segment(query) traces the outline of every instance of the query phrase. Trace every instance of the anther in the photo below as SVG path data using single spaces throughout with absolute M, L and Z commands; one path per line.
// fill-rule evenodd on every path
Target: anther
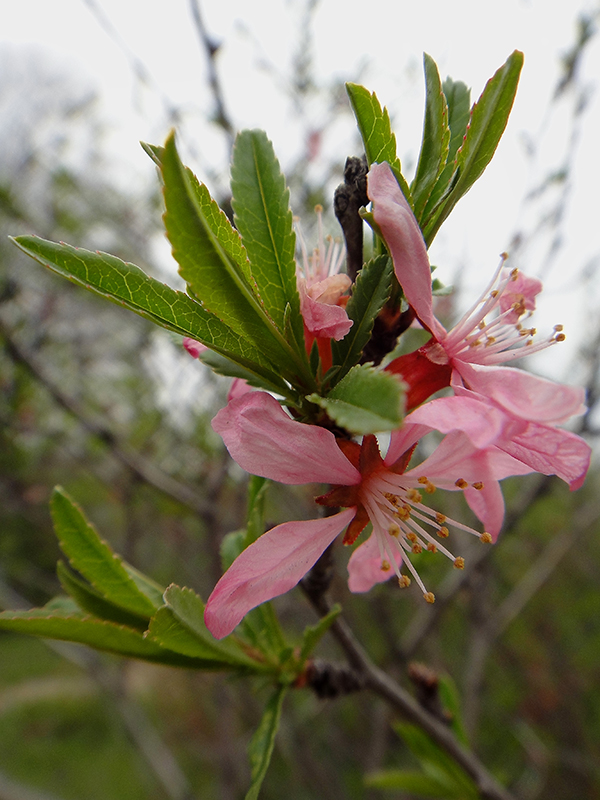
M 437 551 L 437 548 L 435 544 L 436 543 L 428 543 L 427 547 L 427 551 L 434 553 L 438 552 Z
M 400 535 L 400 527 L 396 524 L 392 523 L 388 528 L 388 532 L 390 536 L 392 536 L 396 538 Z
M 442 525 L 446 522 L 447 516 L 439 512 L 436 512 L 435 517 L 438 524 Z
M 405 575 L 401 575 L 398 580 L 399 587 L 402 588 L 406 588 L 411 585 L 411 580 L 409 576 Z
M 461 478 L 455 481 L 455 486 L 456 484 L 457 488 L 464 489 L 468 488 L 468 482 Z
M 518 268 L 513 268 L 513 269 L 510 274 L 510 278 L 512 281 L 516 281 L 518 277 L 519 272 Z
M 464 558 L 462 557 L 457 557 L 454 561 L 454 567 L 458 569 L 464 569 L 465 563 Z
M 422 497 L 419 491 L 412 488 L 407 491 L 407 496 L 408 500 L 416 504 L 422 502 Z
M 417 537 L 415 533 L 408 533 L 406 538 L 410 541 L 410 542 L 415 543 L 418 541 Z
M 385 572 L 389 571 L 391 569 L 391 565 L 390 564 L 387 560 L 383 560 L 381 564 L 381 570 Z
M 418 554 L 422 553 L 423 548 L 420 544 L 416 543 L 415 545 L 414 543 L 411 549 L 411 553 Z
M 488 532 L 484 532 L 480 534 L 480 541 L 486 544 L 491 544 L 493 540 L 492 541 L 492 537 Z
M 422 476 L 417 479 L 420 484 L 426 485 L 429 483 L 429 479 L 425 476 Z
M 447 538 L 449 535 L 449 530 L 447 527 L 443 526 L 438 530 L 438 535 L 442 538 Z
M 484 483 L 480 481 L 473 483 L 472 486 L 475 489 L 479 491 L 483 489 L 484 487 Z
M 406 507 L 401 507 L 403 508 L 399 508 L 395 513 L 395 516 L 402 521 L 407 521 L 410 517 L 410 510 L 407 510 Z
M 435 595 L 431 592 L 429 591 L 424 594 L 424 598 L 426 602 L 431 604 L 435 602 Z

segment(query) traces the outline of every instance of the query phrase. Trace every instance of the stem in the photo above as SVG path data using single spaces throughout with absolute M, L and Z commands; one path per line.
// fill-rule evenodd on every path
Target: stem
M 514 800 L 514 796 L 498 783 L 474 754 L 463 747 L 446 725 L 419 705 L 413 697 L 373 663 L 345 621 L 338 617 L 331 625 L 330 631 L 343 649 L 350 664 L 360 675 L 366 687 L 379 696 L 410 721 L 420 727 L 462 767 L 475 783 L 483 800 Z M 325 616 L 330 610 L 329 604 L 324 595 L 313 592 L 302 582 L 302 587 L 319 616 Z

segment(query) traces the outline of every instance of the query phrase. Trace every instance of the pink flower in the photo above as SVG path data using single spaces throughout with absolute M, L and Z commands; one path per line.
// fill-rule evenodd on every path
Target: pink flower
M 440 389 L 451 385 L 456 395 L 481 399 L 504 411 L 511 423 L 513 434 L 506 441 L 505 450 L 541 473 L 558 475 L 574 489 L 582 484 L 589 464 L 590 448 L 582 439 L 555 426 L 585 411 L 584 389 L 555 383 L 519 369 L 499 365 L 549 347 L 565 339 L 561 326 L 556 326 L 551 336 L 539 343 L 534 343 L 535 329 L 523 324 L 535 308 L 535 299 L 541 290 L 541 282 L 504 267 L 505 255 L 484 293 L 451 330 L 447 331 L 434 315 L 430 267 L 425 244 L 418 224 L 389 166 L 384 163 L 372 167 L 368 177 L 368 194 L 373 203 L 373 215 L 393 258 L 396 275 L 407 300 L 421 323 L 432 335 L 430 341 L 416 351 L 395 359 L 386 369 L 401 376 L 408 386 L 407 407 L 410 411 Z
M 397 359 L 388 366 L 389 370 L 401 375 L 409 385 L 409 410 L 443 386 L 460 385 L 492 400 L 511 414 L 520 418 L 547 424 L 561 423 L 585 410 L 583 389 L 557 384 L 514 368 L 497 366 L 546 348 L 564 339 L 561 326 L 556 326 L 551 336 L 542 342 L 534 344 L 535 329 L 524 327 L 523 322 L 535 307 L 535 297 L 541 290 L 541 282 L 504 267 L 505 255 L 483 295 L 449 332 L 434 316 L 431 286 L 431 273 L 426 247 L 417 222 L 388 164 L 372 165 L 368 178 L 368 194 L 373 203 L 373 215 L 393 258 L 396 275 L 406 298 L 421 323 L 432 335 L 431 340 L 417 351 Z M 492 312 L 499 313 L 487 323 L 486 317 Z
M 309 257 L 304 239 L 297 224 L 297 230 L 303 261 L 298 265 L 297 280 L 301 303 L 301 311 L 306 329 L 311 335 L 311 343 L 316 338 L 322 338 L 340 340 L 348 333 L 353 323 L 346 314 L 343 297 L 351 286 L 351 279 L 340 271 L 345 255 L 344 247 L 330 239 L 326 247 L 322 227 L 322 207 L 318 205 L 314 208 L 317 214 L 318 236 L 317 246 Z
M 523 474 L 532 470 L 495 446 L 495 442 L 502 438 L 505 415 L 477 399 L 452 397 L 433 401 L 407 417 L 403 428 L 393 434 L 385 459 L 381 457 L 375 436 L 365 436 L 361 445 L 347 440 L 338 440 L 326 429 L 293 421 L 272 396 L 258 391 L 231 402 L 214 417 L 213 427 L 222 436 L 231 455 L 244 470 L 284 483 L 326 482 L 335 486 L 316 501 L 321 505 L 345 508 L 336 514 L 319 519 L 283 523 L 270 530 L 242 552 L 216 586 L 205 608 L 205 623 L 216 638 L 228 635 L 250 609 L 294 587 L 334 539 L 346 528 L 344 543 L 352 544 L 369 521 L 374 528 L 370 538 L 356 549 L 349 562 L 349 584 L 351 591 L 364 591 L 395 574 L 403 587 L 411 580 L 399 570 L 403 562 L 428 601 L 433 602 L 433 595 L 426 589 L 407 555 L 424 549 L 443 552 L 460 569 L 464 564 L 438 540 L 447 538 L 449 526 L 464 530 L 490 543 L 500 530 L 505 509 L 498 481 L 510 474 Z M 482 534 L 425 506 L 422 493 L 431 494 L 437 487 L 454 491 L 460 490 L 486 528 Z M 433 454 L 416 467 L 408 468 L 414 448 L 419 439 L 434 428 L 447 434 Z

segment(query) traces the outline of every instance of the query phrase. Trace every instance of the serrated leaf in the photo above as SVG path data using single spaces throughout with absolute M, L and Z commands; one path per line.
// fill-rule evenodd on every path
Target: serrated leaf
M 5 611 L 0 613 L 0 629 L 32 635 L 84 644 L 96 649 L 167 665 L 193 667 L 197 666 L 195 659 L 189 658 L 165 649 L 155 643 L 144 638 L 141 632 L 129 627 L 71 611 L 67 608 L 48 607 L 21 611 Z
M 251 785 L 244 800 L 258 800 L 260 788 L 266 774 L 273 752 L 276 734 L 279 726 L 283 701 L 288 687 L 280 685 L 268 703 L 258 728 L 251 740 L 249 747 L 249 755 L 251 770 Z
M 471 110 L 471 116 L 464 140 L 456 156 L 456 164 L 450 184 L 451 188 L 446 197 L 430 215 L 427 219 L 422 218 L 422 228 L 425 240 L 429 245 L 442 224 L 458 201 L 481 175 L 492 158 L 505 129 L 515 96 L 523 61 L 523 53 L 515 50 L 503 65 L 488 82 L 482 94 Z
M 394 173 L 407 200 L 412 208 L 413 202 L 409 187 L 402 173 L 400 160 L 397 155 L 395 134 L 392 132 L 388 108 L 382 107 L 375 93 L 370 93 L 365 87 L 352 83 L 346 83 L 346 88 L 357 122 L 362 137 L 369 166 L 373 163 L 388 162 Z
M 393 273 L 393 262 L 387 255 L 377 257 L 366 263 L 359 273 L 346 308 L 347 314 L 354 323 L 348 334 L 339 342 L 331 341 L 333 365 L 340 365 L 340 370 L 335 375 L 335 383 L 339 382 L 359 360 L 367 343 L 371 336 L 375 319 L 389 298 L 391 292 Z
M 399 427 L 403 419 L 404 395 L 401 382 L 389 373 L 376 370 L 368 365 L 354 366 L 326 397 L 313 394 L 306 399 L 322 407 L 335 422 L 355 434 L 367 434 L 394 430 Z
M 151 621 L 146 635 L 146 639 L 180 655 L 194 659 L 195 668 L 214 671 L 231 670 L 239 670 L 243 672 L 262 672 L 262 665 L 258 662 L 245 657 L 242 652 L 238 650 L 239 658 L 233 658 L 229 653 L 207 647 L 181 622 L 170 608 L 164 606 L 156 612 Z
M 225 639 L 217 641 L 207 629 L 203 619 L 205 605 L 201 598 L 190 589 L 177 586 L 173 584 L 165 590 L 164 596 L 165 602 L 176 618 L 183 625 L 192 633 L 196 640 L 198 651 L 195 655 L 200 655 L 200 648 L 204 653 L 203 658 L 213 658 L 237 666 L 244 666 L 260 670 L 261 664 L 248 657 L 232 639 Z
M 57 565 L 57 575 L 62 587 L 75 601 L 79 609 L 92 614 L 98 618 L 145 631 L 148 625 L 148 617 L 132 614 L 108 600 L 87 583 L 76 576 L 63 562 L 59 561 Z
M 335 603 L 324 617 L 320 618 L 316 625 L 306 627 L 303 633 L 303 637 L 302 646 L 299 658 L 300 663 L 303 663 L 311 654 L 323 636 L 329 629 L 342 610 L 341 604 Z
M 445 167 L 449 152 L 450 130 L 448 123 L 448 109 L 436 63 L 429 55 L 424 53 L 424 65 L 426 88 L 426 98 L 422 142 L 415 177 L 410 187 L 414 202 L 414 214 L 418 221 L 440 174 Z
M 413 796 L 429 798 L 439 798 L 445 800 L 461 797 L 456 793 L 457 789 L 432 777 L 419 772 L 406 770 L 386 770 L 369 774 L 365 778 L 365 787 L 386 790 L 393 790 L 406 792 Z
M 268 315 L 253 279 L 247 255 L 239 235 L 207 190 L 182 163 L 177 152 L 173 133 L 166 140 L 161 163 L 166 211 L 164 221 L 174 258 L 179 264 L 179 272 L 203 306 L 239 335 L 246 336 L 259 349 L 286 375 L 295 367 L 306 375 L 308 368 L 305 356 L 294 351 Z
M 232 203 L 235 225 L 240 234 L 251 264 L 251 272 L 266 310 L 280 330 L 284 332 L 284 317 L 286 306 L 290 306 L 296 341 L 303 347 L 304 335 L 296 277 L 295 246 L 295 236 L 287 186 L 271 142 L 262 130 L 243 130 L 236 138 L 232 156 L 231 179 Z
M 260 373 L 272 375 L 272 366 L 259 349 L 254 347 L 246 338 L 235 333 L 190 297 L 148 276 L 138 267 L 105 253 L 93 252 L 28 236 L 19 236 L 12 240 L 24 252 L 46 267 L 75 283 L 129 309 L 164 328 L 199 341 L 227 357 Z
M 94 527 L 88 522 L 79 506 L 73 501 L 61 487 L 56 487 L 51 498 L 51 511 L 56 535 L 61 549 L 73 567 L 104 597 L 114 604 L 134 614 L 149 618 L 157 608 L 150 599 L 141 591 L 125 569 L 121 558 L 115 554 L 106 542 L 100 538 Z
M 458 150 L 464 139 L 470 117 L 470 90 L 463 82 L 454 81 L 449 76 L 442 85 L 448 108 L 448 119 L 450 131 L 450 138 L 447 162 L 433 189 L 421 216 L 421 221 L 424 227 L 425 222 L 438 207 L 453 186 L 453 180 L 457 179 L 455 158 Z
M 289 385 L 274 373 L 260 372 L 243 367 L 239 364 L 212 350 L 207 350 L 199 354 L 199 359 L 216 373 L 230 377 L 246 380 L 251 385 L 255 387 L 264 389 L 284 396 L 289 395 Z M 264 376 L 269 375 L 269 380 Z

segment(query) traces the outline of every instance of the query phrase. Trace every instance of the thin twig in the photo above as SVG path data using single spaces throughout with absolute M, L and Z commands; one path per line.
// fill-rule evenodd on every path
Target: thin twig
M 420 706 L 412 696 L 372 662 L 345 621 L 339 617 L 331 624 L 330 631 L 342 648 L 351 666 L 357 671 L 364 681 L 366 687 L 382 698 L 391 706 L 409 720 L 421 728 L 460 765 L 474 781 L 483 800 L 514 800 L 514 796 L 497 783 L 475 755 L 465 749 L 447 726 Z M 320 616 L 325 616 L 330 610 L 329 603 L 323 594 L 318 595 L 310 592 L 301 584 L 310 601 Z

